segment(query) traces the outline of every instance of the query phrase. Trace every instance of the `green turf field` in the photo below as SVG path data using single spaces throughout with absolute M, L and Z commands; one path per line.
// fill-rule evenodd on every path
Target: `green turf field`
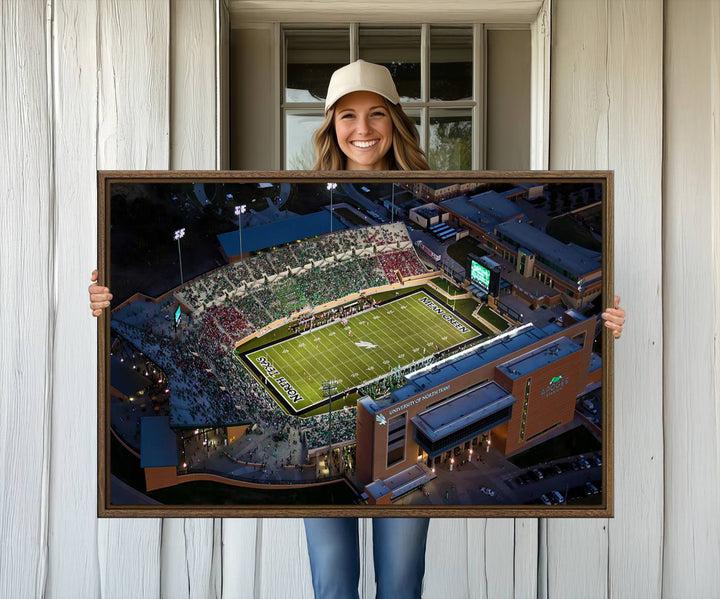
M 337 322 L 244 354 L 245 364 L 252 364 L 255 375 L 279 396 L 290 410 L 301 410 L 323 401 L 321 386 L 323 381 L 334 379 L 338 381 L 337 394 L 353 389 L 387 373 L 398 366 L 405 366 L 428 355 L 478 337 L 481 333 L 424 291 L 419 291 L 348 318 L 347 326 Z

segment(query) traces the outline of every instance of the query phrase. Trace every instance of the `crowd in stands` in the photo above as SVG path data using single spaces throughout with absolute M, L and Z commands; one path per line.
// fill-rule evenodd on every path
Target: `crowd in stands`
M 333 411 L 332 416 L 332 441 L 334 444 L 343 442 L 354 438 L 356 434 L 356 408 L 347 408 L 342 410 Z M 304 428 L 300 431 L 304 433 L 308 451 L 328 445 L 328 414 L 323 414 L 305 420 Z
M 413 250 L 403 250 L 379 255 L 378 258 L 384 271 L 385 275 L 390 283 L 399 283 L 398 274 L 404 278 L 422 274 L 428 272 L 419 261 Z
M 371 254 L 382 254 L 407 248 L 411 243 L 404 224 L 398 223 L 379 226 L 341 230 L 334 233 L 287 244 L 269 251 L 256 254 L 238 262 L 222 267 L 186 283 L 178 291 L 177 296 L 184 304 L 197 311 L 201 311 L 220 299 L 244 293 L 248 284 L 252 285 L 274 275 L 288 275 L 288 269 L 303 268 L 329 259 L 333 260 L 359 253 L 368 248 L 372 250 Z
M 154 332 L 149 324 L 132 325 L 113 318 L 112 325 L 114 332 L 139 349 L 166 372 L 170 381 L 171 422 L 175 426 L 201 426 L 248 422 L 263 426 L 272 425 L 277 429 L 292 426 L 304 431 L 309 450 L 327 444 L 327 414 L 305 419 L 287 415 L 279 408 L 266 391 L 233 355 L 232 349 L 237 342 L 265 326 L 281 319 L 288 323 L 293 313 L 314 308 L 367 289 L 397 282 L 397 272 L 406 277 L 426 271 L 415 254 L 404 224 L 398 224 L 345 230 L 299 242 L 217 269 L 187 283 L 176 292 L 176 297 L 190 310 L 177 337 L 163 337 Z M 333 442 L 338 443 L 355 437 L 356 410 L 347 408 L 333 413 Z M 359 300 L 350 308 L 318 316 L 322 319 L 343 318 L 366 307 L 367 300 Z M 303 269 L 288 277 L 288 267 Z M 360 252 L 365 248 L 372 248 L 372 252 Z

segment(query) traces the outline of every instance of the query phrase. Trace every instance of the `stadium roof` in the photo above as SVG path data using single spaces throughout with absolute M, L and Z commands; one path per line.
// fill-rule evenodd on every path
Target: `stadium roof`
M 496 382 L 492 381 L 477 388 L 468 391 L 447 401 L 432 407 L 412 418 L 413 423 L 420 430 L 432 441 L 438 441 L 515 403 L 516 399 L 506 390 Z
M 385 479 L 377 479 L 365 487 L 367 494 L 377 498 L 382 497 L 391 491 L 391 501 L 415 488 L 437 477 L 421 462 Z
M 386 397 L 377 400 L 378 409 L 382 409 L 411 398 L 423 391 L 430 391 L 453 379 L 468 373 L 475 369 L 500 360 L 509 354 L 520 350 L 562 330 L 560 326 L 554 323 L 548 324 L 542 329 L 529 322 L 516 332 L 512 331 L 507 334 L 493 338 L 479 345 L 477 349 L 471 352 L 410 378 L 407 384 L 395 390 Z
M 502 364 L 496 367 L 512 380 L 521 378 L 534 371 L 545 366 L 549 365 L 582 349 L 580 346 L 565 337 L 560 337 L 545 345 Z
M 462 195 L 439 202 L 441 206 L 455 213 L 472 222 L 487 231 L 492 231 L 494 227 L 501 222 L 498 218 L 493 217 L 480 211 L 477 207 L 470 203 L 468 196 Z
M 497 225 L 498 234 L 502 234 L 514 242 L 517 246 L 526 248 L 531 252 L 543 257 L 549 262 L 575 275 L 579 276 L 601 268 L 602 262 L 602 257 L 601 253 L 586 249 L 572 243 L 566 244 L 556 239 L 527 223 L 508 222 Z
M 177 466 L 179 461 L 178 456 L 177 437 L 170 427 L 170 419 L 166 416 L 141 417 L 141 461 L 140 465 L 142 468 L 149 467 L 158 467 Z
M 469 200 L 472 204 L 476 206 L 481 210 L 497 218 L 502 221 L 522 216 L 522 210 L 513 202 L 507 199 L 503 194 L 491 190 L 472 196 Z
M 280 220 L 268 224 L 242 229 L 242 237 L 243 253 L 253 252 L 294 241 L 324 234 L 330 232 L 330 217 L 328 212 L 323 210 L 309 215 L 297 216 Z M 234 231 L 218 235 L 218 240 L 228 257 L 239 255 L 239 236 L 238 231 Z M 332 230 L 336 231 L 347 228 L 337 217 L 333 216 L 333 223 Z
M 503 192 L 502 192 L 505 197 L 509 196 L 527 192 L 528 191 L 527 187 L 521 186 L 519 186 Z
M 110 356 L 111 386 L 126 397 L 130 397 L 139 391 L 150 386 L 151 381 L 135 370 L 116 356 Z
M 509 200 L 502 194 L 492 190 L 471 196 L 462 195 L 439 202 L 441 206 L 456 213 L 486 230 L 490 231 L 500 223 L 512 219 L 521 219 L 525 218 L 520 208 L 513 202 Z

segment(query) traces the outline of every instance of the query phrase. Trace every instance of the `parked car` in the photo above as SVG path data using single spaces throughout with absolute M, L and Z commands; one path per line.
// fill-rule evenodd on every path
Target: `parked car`
M 496 494 L 494 490 L 490 488 L 482 486 L 480 489 L 481 492 L 491 497 L 495 497 Z
M 544 477 L 542 473 L 539 469 L 535 468 L 536 469 L 532 469 L 531 472 L 538 481 L 543 479 Z
M 565 503 L 565 499 L 562 494 L 558 491 L 556 490 L 552 490 L 551 492 L 551 496 L 552 496 L 556 499 L 559 504 Z
M 585 483 L 586 487 L 590 492 L 589 494 L 595 494 L 599 493 L 599 489 L 591 482 L 590 483 L 589 481 Z
M 602 464 L 602 460 L 599 456 L 593 455 L 595 456 L 591 456 L 590 461 L 596 466 L 601 466 Z
M 552 504 L 549 497 L 545 494 L 543 494 L 540 496 L 540 500 L 546 505 L 552 505 Z

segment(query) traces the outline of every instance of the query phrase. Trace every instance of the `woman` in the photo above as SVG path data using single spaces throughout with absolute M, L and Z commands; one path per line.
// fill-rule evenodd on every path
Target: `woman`
M 313 137 L 316 153 L 315 170 L 429 170 L 428 164 L 418 142 L 418 135 L 414 124 L 400 107 L 398 94 L 389 71 L 384 67 L 359 60 L 339 69 L 331 77 L 325 104 L 325 119 Z M 429 518 L 373 518 L 374 562 L 378 599 L 420 598 L 425 565 L 425 552 Z M 305 518 L 305 526 L 315 599 L 342 599 L 358 597 L 359 565 L 358 518 Z M 97 317 L 110 303 L 112 297 L 107 288 L 94 283 L 89 286 L 92 314 Z M 619 306 L 619 298 L 615 297 L 614 308 L 602 313 L 606 325 L 618 339 L 623 329 L 625 313 Z M 97 271 L 93 271 L 92 281 L 97 281 Z
M 389 71 L 384 67 L 359 60 L 335 71 L 331 78 L 325 102 L 325 118 L 313 137 L 316 153 L 315 170 L 430 170 L 421 148 L 415 126 L 399 105 L 399 96 Z M 425 566 L 425 552 L 429 518 L 373 518 L 373 555 L 378 599 L 414 599 L 420 597 Z M 304 522 L 316 599 L 349 599 L 358 597 L 359 567 L 358 518 L 306 518 Z

